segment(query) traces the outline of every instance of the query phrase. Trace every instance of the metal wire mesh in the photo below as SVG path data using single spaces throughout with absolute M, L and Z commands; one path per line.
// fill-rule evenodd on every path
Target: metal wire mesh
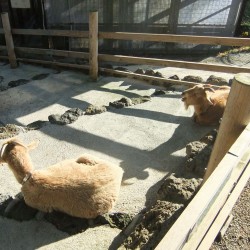
M 118 31 L 135 32 L 180 34 L 201 35 L 224 36 L 233 36 L 240 6 L 243 0 L 59 0 L 44 0 L 46 17 L 48 28 L 55 28 L 88 30 L 88 19 L 89 11 L 94 10 L 98 10 L 99 28 L 100 31 Z M 201 46 L 182 44 L 171 44 L 128 41 L 114 41 L 107 43 L 101 41 L 100 46 L 104 48 L 112 49 L 116 48 L 122 50 L 145 49 L 154 51 L 159 50 L 168 50 L 172 51 L 174 48 L 179 49 L 202 48 L 205 46 Z M 89 43 L 83 39 L 75 39 L 70 39 L 70 47 L 75 49 L 87 47 Z

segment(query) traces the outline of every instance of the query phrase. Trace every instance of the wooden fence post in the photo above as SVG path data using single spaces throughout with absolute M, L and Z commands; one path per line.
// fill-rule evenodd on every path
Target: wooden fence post
M 90 68 L 89 72 L 90 76 L 93 81 L 97 81 L 98 75 L 98 12 L 96 11 L 92 11 L 94 12 L 90 12 L 89 17 L 89 64 Z
M 224 113 L 221 124 L 219 128 L 217 137 L 209 160 L 206 172 L 203 179 L 203 183 L 206 181 L 233 144 L 240 134 L 249 123 L 250 121 L 250 103 L 249 99 L 250 95 L 250 74 L 246 73 L 240 73 L 235 75 Z
M 14 48 L 14 44 L 11 31 L 11 27 L 10 25 L 8 13 L 2 13 L 1 15 L 3 28 L 5 37 L 7 51 L 10 64 L 11 68 L 17 68 L 17 62 L 15 53 Z

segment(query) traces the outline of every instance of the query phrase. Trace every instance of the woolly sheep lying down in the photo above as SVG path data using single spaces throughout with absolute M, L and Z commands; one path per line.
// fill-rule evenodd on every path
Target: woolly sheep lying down
M 4 143 L 0 152 L 0 163 L 6 162 L 14 174 L 18 182 L 22 185 L 21 190 L 26 204 L 43 212 L 61 211 L 72 216 L 83 218 L 94 218 L 102 214 L 109 212 L 113 207 L 118 197 L 123 174 L 123 170 L 119 167 L 95 158 L 89 155 L 85 154 L 76 159 L 65 160 L 49 167 L 45 169 L 34 170 L 28 152 L 37 146 L 33 143 L 26 145 L 16 139 L 13 139 Z
M 223 115 L 227 101 L 230 90 L 230 87 L 226 86 L 222 86 L 217 89 L 212 88 L 212 86 L 208 84 L 200 84 L 186 90 L 182 94 L 182 100 L 187 110 L 190 105 L 194 105 L 194 113 L 193 117 L 195 122 L 201 125 L 214 125 L 218 124 Z

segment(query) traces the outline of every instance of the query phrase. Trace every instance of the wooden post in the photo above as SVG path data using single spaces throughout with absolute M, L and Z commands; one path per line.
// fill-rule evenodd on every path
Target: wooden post
M 240 73 L 235 75 L 224 113 L 221 124 L 219 128 L 218 133 L 209 161 L 206 172 L 204 176 L 203 183 L 206 181 L 222 159 L 229 150 L 232 145 L 250 121 L 250 104 L 249 100 L 250 92 L 250 74 L 246 73 Z
M 93 81 L 97 81 L 98 75 L 98 12 L 96 11 L 92 11 L 94 12 L 90 12 L 89 19 L 89 64 L 90 68 L 89 73 Z
M 11 31 L 11 27 L 10 25 L 8 13 L 2 13 L 1 15 L 3 28 L 5 36 L 6 46 L 8 54 L 8 56 L 11 68 L 16 68 L 17 66 L 17 62 L 15 53 L 14 48 L 14 44 Z

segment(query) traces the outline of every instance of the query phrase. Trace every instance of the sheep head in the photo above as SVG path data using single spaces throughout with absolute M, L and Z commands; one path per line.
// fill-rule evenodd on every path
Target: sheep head
M 207 101 L 210 105 L 214 105 L 213 104 L 210 99 L 208 94 L 207 91 L 214 92 L 214 89 L 210 86 L 212 85 L 205 84 L 207 85 L 201 84 L 200 84 L 193 87 L 182 92 L 182 97 L 181 99 L 184 103 L 186 109 L 191 105 L 199 105 L 205 103 L 203 102 L 207 103 Z
M 26 153 L 31 150 L 37 147 L 38 143 L 39 142 L 33 142 L 28 145 L 24 145 L 21 141 L 16 138 L 9 140 L 2 144 L 2 146 L 0 152 L 0 163 L 4 163 L 8 161 L 8 155 L 12 154 L 16 154 L 16 150 L 17 151 L 22 154 Z

